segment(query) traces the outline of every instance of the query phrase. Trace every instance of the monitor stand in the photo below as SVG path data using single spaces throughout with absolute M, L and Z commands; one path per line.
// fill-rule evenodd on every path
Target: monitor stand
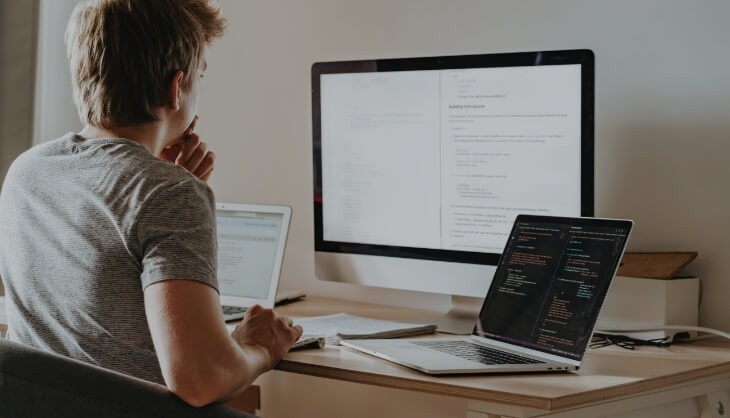
M 439 332 L 460 335 L 470 335 L 473 330 L 484 300 L 484 298 L 480 298 L 452 295 L 452 307 L 445 315 L 437 317 L 424 319 L 422 322 L 437 325 L 437 331 Z

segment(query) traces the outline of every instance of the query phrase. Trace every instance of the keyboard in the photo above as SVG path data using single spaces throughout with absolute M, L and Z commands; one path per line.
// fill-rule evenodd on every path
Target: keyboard
M 466 341 L 425 341 L 423 342 L 413 341 L 414 344 L 465 359 L 487 365 L 512 364 L 532 364 L 545 363 L 542 361 L 483 346 Z
M 243 318 L 247 309 L 246 307 L 232 306 L 222 305 L 223 312 L 225 321 L 229 321 Z

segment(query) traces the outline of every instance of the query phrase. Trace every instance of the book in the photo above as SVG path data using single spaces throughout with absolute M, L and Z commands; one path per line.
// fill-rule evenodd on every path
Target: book
M 302 326 L 304 332 L 303 337 L 324 337 L 328 344 L 339 344 L 341 339 L 363 339 L 386 338 L 395 338 L 428 334 L 436 332 L 436 324 L 419 324 L 379 320 L 361 317 L 345 313 L 339 313 L 331 315 L 301 318 L 294 318 L 294 324 Z
M 697 252 L 656 252 L 632 253 L 626 252 L 623 257 L 617 275 L 640 278 L 669 280 L 675 278 L 678 273 L 692 261 L 697 257 Z

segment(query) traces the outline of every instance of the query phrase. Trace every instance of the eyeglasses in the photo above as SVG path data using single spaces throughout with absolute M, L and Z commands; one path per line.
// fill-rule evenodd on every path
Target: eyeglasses
M 625 335 L 594 333 L 592 343 L 588 346 L 591 348 L 600 348 L 613 345 L 616 345 L 622 348 L 630 350 L 634 350 L 636 346 L 645 346 L 645 345 L 657 347 L 668 347 L 672 344 L 668 341 L 669 337 L 659 338 L 647 340 L 636 339 Z

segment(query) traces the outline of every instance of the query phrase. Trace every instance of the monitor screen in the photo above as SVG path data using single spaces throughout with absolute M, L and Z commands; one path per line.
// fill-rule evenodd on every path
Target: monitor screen
M 314 152 L 315 251 L 489 265 L 496 265 L 517 214 L 593 216 L 593 54 L 587 50 L 521 53 L 316 63 L 312 66 Z

